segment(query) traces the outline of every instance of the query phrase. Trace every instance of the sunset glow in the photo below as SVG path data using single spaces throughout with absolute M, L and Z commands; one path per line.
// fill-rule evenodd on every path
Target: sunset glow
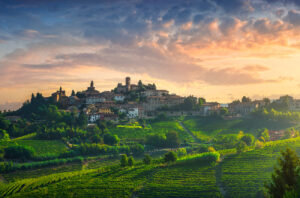
M 140 79 L 146 83 L 155 83 L 159 89 L 167 89 L 181 96 L 192 95 L 205 98 L 209 101 L 229 102 L 245 95 L 257 99 L 265 97 L 276 98 L 284 94 L 300 97 L 300 30 L 300 3 L 296 0 L 233 0 L 229 1 L 215 0 L 180 1 L 149 1 L 136 0 L 132 1 L 64 1 L 4 1 L 0 1 L 0 105 L 3 110 L 10 103 L 21 103 L 30 97 L 30 93 L 41 92 L 46 96 L 55 91 L 61 86 L 70 94 L 72 89 L 79 91 L 86 89 L 92 79 L 99 91 L 112 89 L 128 75 L 135 84 Z

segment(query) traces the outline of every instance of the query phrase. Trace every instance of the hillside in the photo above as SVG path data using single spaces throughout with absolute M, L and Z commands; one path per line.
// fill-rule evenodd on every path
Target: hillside
M 117 165 L 107 166 L 101 164 L 93 169 L 83 170 L 74 169 L 64 173 L 56 173 L 34 178 L 21 179 L 15 182 L 3 183 L 0 188 L 0 193 L 2 196 L 17 197 L 52 197 L 85 197 L 89 196 L 110 197 L 130 197 L 134 196 L 143 197 L 222 197 L 222 193 L 229 197 L 258 197 L 265 181 L 269 180 L 279 152 L 289 146 L 295 149 L 300 153 L 300 138 L 295 138 L 267 143 L 264 148 L 252 150 L 241 154 L 234 154 L 227 156 L 219 163 L 213 167 L 204 164 L 190 163 L 188 162 L 183 164 L 179 162 L 168 165 L 164 163 L 156 163 L 152 165 L 144 165 L 139 163 L 133 167 L 122 168 Z

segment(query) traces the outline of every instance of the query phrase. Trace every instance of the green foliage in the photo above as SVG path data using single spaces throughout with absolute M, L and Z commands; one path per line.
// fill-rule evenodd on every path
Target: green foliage
M 5 158 L 8 159 L 33 159 L 35 152 L 33 148 L 32 147 L 16 145 L 14 146 L 10 146 L 4 149 L 5 154 L 4 155 Z
M 109 133 L 106 133 L 104 136 L 104 143 L 110 145 L 116 145 L 118 144 L 120 140 L 117 135 L 113 135 Z
M 220 108 L 220 115 L 225 116 L 223 115 L 227 115 L 229 111 L 228 112 L 228 108 L 224 107 Z
M 160 134 L 151 134 L 147 136 L 146 139 L 145 143 L 151 147 L 157 148 L 161 148 L 165 147 L 166 139 L 166 137 L 164 135 Z
M 288 147 L 285 151 L 281 151 L 281 155 L 278 159 L 278 165 L 275 169 L 273 174 L 272 175 L 272 179 L 271 183 L 265 186 L 267 190 L 268 194 L 271 198 L 280 198 L 284 196 L 287 191 L 291 191 L 295 190 L 298 186 L 299 172 L 300 174 L 299 163 L 299 159 L 295 151 L 294 151 L 289 148 Z
M 0 129 L 0 141 L 5 141 L 9 140 L 9 136 L 7 132 L 5 131 L 7 130 Z
M 219 161 L 220 157 L 220 153 L 216 152 L 206 152 L 208 153 L 204 153 L 193 155 L 188 155 L 179 159 L 178 162 L 186 162 L 184 163 L 190 162 L 188 163 L 196 162 L 198 164 L 204 164 L 215 165 L 216 162 Z
M 175 152 L 171 151 L 167 153 L 164 155 L 164 161 L 167 162 L 175 162 L 177 159 L 177 154 Z
M 246 151 L 247 149 L 247 144 L 243 141 L 239 141 L 236 146 L 236 149 L 238 153 L 241 153 Z
M 250 134 L 245 134 L 241 139 L 241 141 L 245 142 L 247 146 L 252 146 L 254 144 L 254 140 L 255 140 L 254 136 Z
M 166 146 L 170 148 L 178 148 L 180 146 L 180 142 L 178 134 L 176 131 L 171 131 L 167 133 L 166 136 Z
M 128 165 L 128 158 L 126 154 L 122 154 L 121 157 L 120 162 L 120 166 L 123 167 L 124 167 Z
M 147 165 L 151 164 L 152 160 L 151 156 L 147 154 L 146 154 L 143 159 L 143 163 Z
M 128 159 L 128 166 L 133 166 L 135 162 L 133 157 L 131 155 Z
M 177 148 L 176 154 L 180 157 L 187 155 L 187 153 L 186 148 L 179 148 L 178 150 Z

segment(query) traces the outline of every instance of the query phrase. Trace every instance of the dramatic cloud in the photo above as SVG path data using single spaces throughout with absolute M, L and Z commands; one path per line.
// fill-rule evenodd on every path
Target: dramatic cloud
M 124 1 L 70 1 L 13 1 L 0 1 L 0 61 L 1 85 L 7 87 L 44 84 L 58 82 L 82 82 L 94 76 L 89 73 L 83 76 L 76 73 L 82 71 L 105 71 L 107 77 L 113 73 L 120 76 L 127 75 L 143 75 L 155 80 L 167 81 L 169 86 L 180 82 L 186 86 L 197 84 L 197 86 L 224 87 L 256 86 L 258 84 L 277 87 L 281 84 L 293 82 L 296 74 L 300 74 L 297 68 L 299 55 L 300 5 L 299 1 L 285 0 L 230 0 L 206 0 L 184 1 L 179 0 L 151 1 L 138 0 Z M 295 70 L 292 75 L 286 69 Z M 0 98 L 0 103 L 7 101 Z M 295 86 L 300 82 L 294 82 Z

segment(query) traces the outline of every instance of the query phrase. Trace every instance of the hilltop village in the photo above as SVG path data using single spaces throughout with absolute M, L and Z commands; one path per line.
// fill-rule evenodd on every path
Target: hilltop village
M 174 94 L 170 94 L 168 90 L 161 90 L 157 89 L 155 84 L 144 85 L 141 80 L 136 84 L 131 84 L 131 77 L 126 77 L 125 84 L 119 83 L 117 85 L 113 90 L 100 92 L 96 88 L 93 81 L 91 81 L 90 85 L 86 90 L 75 93 L 73 89 L 71 96 L 67 96 L 65 91 L 61 88 L 46 99 L 55 102 L 61 109 L 78 113 L 82 111 L 87 115 L 89 123 L 93 123 L 99 120 L 104 120 L 117 121 L 120 119 L 135 119 L 152 118 L 160 114 L 164 114 L 167 116 L 202 116 L 217 115 L 221 114 L 225 115 L 229 118 L 247 116 L 256 109 L 263 108 L 271 102 L 267 99 L 250 101 L 252 99 L 245 97 L 226 105 L 222 105 L 217 102 L 208 102 L 202 98 L 197 98 L 192 96 L 184 97 Z M 281 103 L 288 100 L 289 110 L 294 111 L 300 110 L 300 100 L 295 100 L 289 96 L 283 96 L 276 102 Z

